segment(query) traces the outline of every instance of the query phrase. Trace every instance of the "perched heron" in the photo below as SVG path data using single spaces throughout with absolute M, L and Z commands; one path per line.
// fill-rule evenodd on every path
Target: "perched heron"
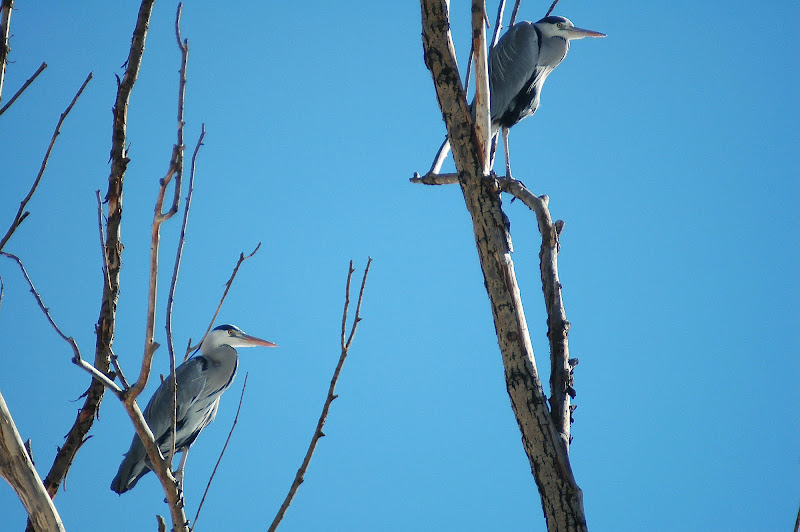
M 508 132 L 510 128 L 525 118 L 534 114 L 539 106 L 542 87 L 546 78 L 561 62 L 566 56 L 570 46 L 570 41 L 590 37 L 606 37 L 603 33 L 575 27 L 571 20 L 558 16 L 548 16 L 535 23 L 525 21 L 512 25 L 492 49 L 489 55 L 490 101 L 490 112 L 493 136 L 501 129 L 506 162 L 506 176 L 511 177 L 508 142 Z
M 252 347 L 256 346 L 277 347 L 274 343 L 248 335 L 234 325 L 221 325 L 210 331 L 201 344 L 199 351 L 188 360 L 176 368 L 176 422 L 175 449 L 183 452 L 177 475 L 178 480 L 182 482 L 183 472 L 189 448 L 201 432 L 215 418 L 222 393 L 229 387 L 235 377 L 238 365 L 237 347 Z M 163 455 L 167 455 L 171 445 L 171 422 L 170 379 L 165 379 L 156 391 L 146 407 L 143 414 Z M 112 490 L 121 494 L 133 488 L 140 478 L 148 472 L 151 465 L 141 440 L 136 433 L 111 485 Z
M 493 138 L 501 129 L 506 161 L 506 177 L 511 177 L 508 142 L 508 130 L 523 119 L 534 114 L 539 106 L 542 87 L 546 78 L 565 58 L 570 46 L 570 41 L 590 37 L 606 37 L 603 33 L 575 27 L 571 20 L 558 16 L 548 16 L 535 23 L 524 21 L 512 25 L 490 51 L 488 61 L 490 92 L 490 115 Z M 438 173 L 450 147 L 448 139 L 439 150 L 429 173 Z

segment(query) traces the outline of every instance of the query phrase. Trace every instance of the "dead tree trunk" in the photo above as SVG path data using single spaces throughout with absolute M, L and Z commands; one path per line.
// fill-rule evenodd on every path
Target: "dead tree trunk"
M 462 191 L 471 216 L 478 254 L 491 307 L 504 366 L 508 393 L 522 436 L 523 444 L 539 491 L 548 529 L 552 531 L 587 531 L 581 492 L 574 478 L 569 461 L 569 415 L 564 423 L 558 422 L 562 412 L 569 411 L 569 395 L 560 392 L 568 390 L 570 375 L 557 372 L 553 398 L 561 403 L 551 412 L 538 375 L 511 255 L 511 241 L 507 220 L 501 206 L 501 187 L 509 190 L 509 184 L 499 182 L 488 171 L 484 134 L 474 125 L 461 82 L 449 29 L 449 6 L 447 0 L 421 0 L 424 56 L 426 64 L 432 75 L 438 100 L 447 129 Z M 547 213 L 546 220 L 538 215 L 542 210 L 546 212 L 546 197 L 534 198 L 539 201 L 537 215 L 548 249 L 557 249 L 556 228 Z M 479 13 L 473 17 L 473 37 L 482 32 L 484 6 L 477 2 Z M 558 340 L 557 323 L 549 323 L 551 339 Z M 554 291 L 553 280 L 551 276 L 546 280 L 545 293 Z M 483 60 L 483 72 L 476 71 L 476 76 L 487 76 Z M 565 332 L 569 323 L 564 319 L 560 326 Z M 564 350 L 552 356 L 567 356 Z M 487 112 L 477 111 L 476 116 L 481 117 Z M 560 304 L 560 284 L 556 296 Z M 489 105 L 487 97 L 482 104 Z

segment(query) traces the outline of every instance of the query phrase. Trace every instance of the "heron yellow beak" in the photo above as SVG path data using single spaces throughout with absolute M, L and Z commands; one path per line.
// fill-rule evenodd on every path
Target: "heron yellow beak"
M 238 337 L 249 346 L 279 347 L 278 345 L 272 342 L 262 339 L 243 333 Z
M 581 39 L 585 37 L 591 37 L 595 38 L 606 37 L 606 34 L 599 32 L 591 30 L 576 27 L 572 27 L 567 30 L 569 40 L 574 40 Z

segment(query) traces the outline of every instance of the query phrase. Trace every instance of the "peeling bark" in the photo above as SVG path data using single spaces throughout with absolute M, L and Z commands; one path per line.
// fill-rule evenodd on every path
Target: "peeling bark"
M 587 529 L 581 491 L 574 479 L 568 457 L 568 415 L 566 434 L 555 424 L 539 379 L 511 256 L 512 246 L 506 217 L 502 210 L 499 182 L 484 173 L 485 155 L 476 133 L 459 75 L 449 28 L 448 3 L 444 0 L 421 0 L 424 57 L 433 79 L 438 100 L 447 129 L 458 173 L 458 178 L 471 218 L 485 286 L 490 300 L 497 338 L 501 350 L 508 392 L 522 436 L 523 444 L 539 491 L 548 529 L 552 531 L 581 531 Z M 485 72 L 476 72 L 476 76 L 487 76 Z M 560 291 L 550 297 L 560 297 Z

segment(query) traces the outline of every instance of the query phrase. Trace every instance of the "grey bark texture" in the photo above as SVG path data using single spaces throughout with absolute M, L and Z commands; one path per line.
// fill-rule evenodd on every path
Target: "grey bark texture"
M 506 217 L 502 210 L 499 182 L 485 173 L 485 153 L 476 133 L 460 78 L 449 28 L 448 3 L 444 0 L 421 0 L 425 64 L 431 72 L 438 100 L 451 144 L 459 181 L 472 222 L 477 249 L 504 365 L 507 388 L 522 437 L 522 441 L 538 488 L 549 531 L 587 531 L 581 491 L 574 478 L 569 460 L 569 417 L 567 413 L 565 432 L 563 422 L 556 423 L 554 419 L 563 419 L 563 414 L 552 415 L 537 372 L 530 338 L 511 256 L 511 241 Z M 550 299 L 554 298 L 552 278 L 547 278 L 545 292 Z M 548 228 L 546 236 L 549 247 L 556 248 L 557 244 Z M 476 72 L 476 76 L 486 76 L 486 72 Z M 558 412 L 565 412 L 559 403 Z M 551 340 L 559 336 L 554 331 Z

